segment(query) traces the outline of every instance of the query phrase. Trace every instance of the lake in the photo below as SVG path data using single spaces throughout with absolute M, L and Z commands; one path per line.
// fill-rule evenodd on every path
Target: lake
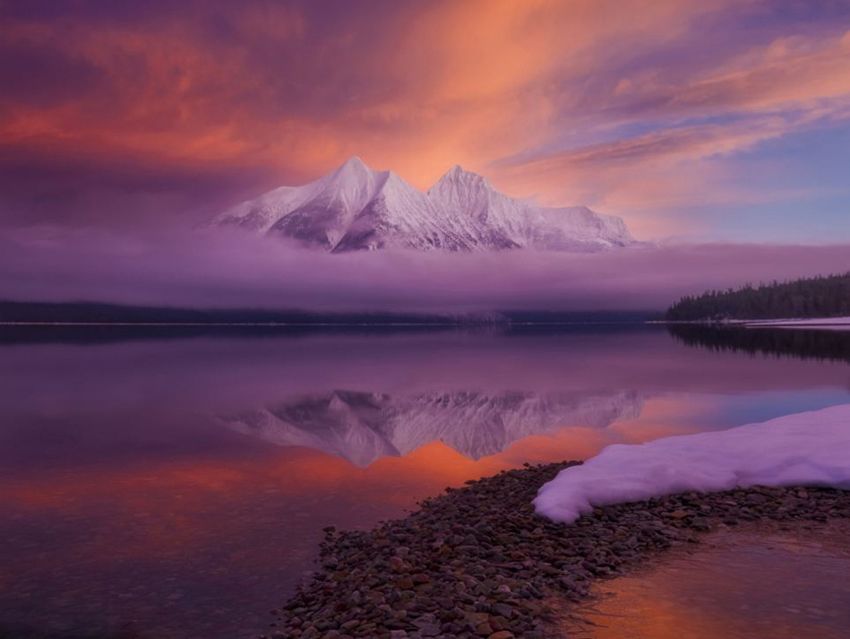
M 687 329 L 673 335 L 661 326 L 585 326 L 513 329 L 337 331 L 237 330 L 0 328 L 0 632 L 25 637 L 128 636 L 167 638 L 253 636 L 268 629 L 270 614 L 312 569 L 323 527 L 368 528 L 380 520 L 405 515 L 421 499 L 475 478 L 527 463 L 588 458 L 610 443 L 646 441 L 663 436 L 721 429 L 850 401 L 849 334 L 756 330 L 728 335 Z
M 846 639 L 850 620 L 850 584 L 846 578 L 850 570 L 850 521 L 833 520 L 829 523 L 799 523 L 792 527 L 770 523 L 749 524 L 735 530 L 715 531 L 703 538 L 697 547 L 682 547 L 669 551 L 649 564 L 626 575 L 594 584 L 590 598 L 566 615 L 562 625 L 565 635 L 573 639 L 676 639 L 715 639 L 719 637 L 739 639 L 798 639 Z

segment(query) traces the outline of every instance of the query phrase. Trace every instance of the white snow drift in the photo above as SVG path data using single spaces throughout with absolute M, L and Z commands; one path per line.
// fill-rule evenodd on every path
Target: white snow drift
M 817 411 L 801 413 L 722 431 L 670 437 L 638 445 L 612 445 L 582 465 L 565 469 L 553 480 L 542 486 L 534 502 L 536 512 L 553 520 L 568 523 L 597 506 L 636 501 L 686 491 L 710 492 L 755 486 L 789 486 L 793 485 L 828 486 L 850 489 L 850 403 Z
M 355 156 L 328 175 L 300 187 L 281 187 L 238 205 L 218 216 L 213 224 L 241 228 L 266 235 L 285 237 L 307 246 L 337 252 L 391 248 L 460 251 L 524 248 L 577 252 L 590 252 L 636 244 L 621 218 L 597 214 L 586 207 L 541 207 L 529 201 L 511 198 L 497 191 L 482 177 L 455 166 L 424 194 L 391 171 L 373 171 Z

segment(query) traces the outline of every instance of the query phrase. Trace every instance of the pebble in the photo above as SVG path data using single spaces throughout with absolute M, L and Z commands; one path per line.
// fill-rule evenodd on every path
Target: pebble
M 553 611 L 548 608 L 548 597 L 577 600 L 587 596 L 591 580 L 623 573 L 651 555 L 680 544 L 698 541 L 700 533 L 758 518 L 783 522 L 827 520 L 831 517 L 850 517 L 850 492 L 824 488 L 756 488 L 708 494 L 690 493 L 598 508 L 566 527 L 535 515 L 531 503 L 539 488 L 564 468 L 581 462 L 562 462 L 509 470 L 465 485 L 423 502 L 419 510 L 400 520 L 385 522 L 369 532 L 326 529 L 320 555 L 321 566 L 276 613 L 278 636 L 308 638 L 361 637 L 384 639 L 420 639 L 424 637 L 457 637 L 463 639 L 508 639 L 548 637 Z

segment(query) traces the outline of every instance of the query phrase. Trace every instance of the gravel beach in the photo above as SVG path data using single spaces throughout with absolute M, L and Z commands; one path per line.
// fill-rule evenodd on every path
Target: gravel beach
M 340 532 L 328 528 L 321 549 L 319 570 L 281 609 L 272 611 L 276 618 L 266 637 L 316 639 L 371 637 L 396 639 L 425 637 L 502 639 L 559 637 L 550 601 L 577 601 L 587 596 L 592 580 L 614 576 L 672 546 L 697 542 L 701 533 L 750 521 L 825 520 L 850 517 L 850 492 L 826 488 L 756 488 L 707 494 L 689 493 L 599 508 L 570 525 L 556 524 L 533 513 L 532 500 L 540 487 L 565 467 L 581 462 L 564 462 L 504 471 L 423 502 L 418 511 L 402 519 L 386 522 L 367 532 Z

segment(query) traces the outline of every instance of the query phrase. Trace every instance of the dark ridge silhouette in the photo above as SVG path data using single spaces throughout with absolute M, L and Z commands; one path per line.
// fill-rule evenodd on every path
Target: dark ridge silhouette
M 689 346 L 703 348 L 714 351 L 743 351 L 754 355 L 759 354 L 792 358 L 850 362 L 850 332 L 821 330 L 777 329 L 730 327 L 707 326 L 690 324 L 672 324 L 667 326 L 669 333 L 676 339 Z
M 247 309 L 218 309 L 210 310 L 164 307 L 147 307 L 85 302 L 0 302 L 0 344 L 35 343 L 103 343 L 151 339 L 156 340 L 207 337 L 238 337 L 255 338 L 294 337 L 319 333 L 376 334 L 444 330 L 495 330 L 509 335 L 534 334 L 554 334 L 566 331 L 650 330 L 644 322 L 653 315 L 649 312 L 552 312 L 510 311 L 477 315 L 398 314 L 380 313 L 320 313 Z
M 241 309 L 205 309 L 170 307 L 136 306 L 83 301 L 77 302 L 34 302 L 0 301 L 0 322 L 10 323 L 131 324 L 349 324 L 365 323 L 374 324 L 412 323 L 425 324 L 437 324 L 484 321 L 488 318 L 442 316 L 437 314 L 391 313 L 319 313 L 295 310 Z
M 575 323 L 628 323 L 643 322 L 654 315 L 651 311 L 509 311 L 486 313 L 450 314 L 446 313 L 326 312 L 315 312 L 299 310 L 241 309 L 206 309 L 170 307 L 137 306 L 84 301 L 74 302 L 36 302 L 0 301 L 0 323 L 60 323 L 83 324 L 89 323 L 126 324 L 319 324 L 342 325 L 365 324 L 376 325 L 387 324 L 498 324 L 519 323 L 552 324 Z
M 712 290 L 696 296 L 685 296 L 667 310 L 664 318 L 669 321 L 720 321 L 728 319 L 760 319 L 830 317 L 850 315 L 850 272 L 843 274 L 815 277 L 780 283 L 776 282 L 755 287 L 748 285 L 742 288 L 722 291 Z

